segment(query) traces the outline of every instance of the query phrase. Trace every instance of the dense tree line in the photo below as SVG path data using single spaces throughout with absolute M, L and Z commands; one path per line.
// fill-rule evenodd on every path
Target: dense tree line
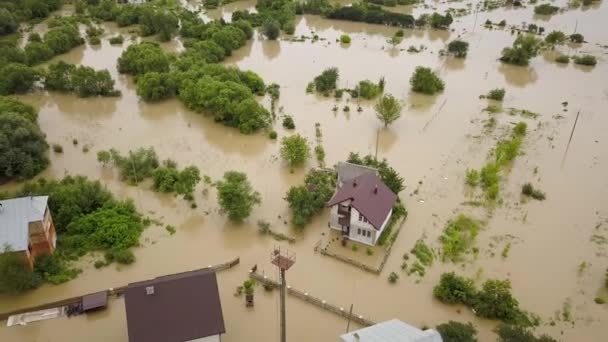
M 61 61 L 48 66 L 48 71 L 44 77 L 44 84 L 46 89 L 50 90 L 66 92 L 75 92 L 79 97 L 102 96 L 116 96 L 120 95 L 120 91 L 114 89 L 114 81 L 111 77 L 110 73 L 106 70 L 97 71 L 92 68 L 84 66 L 78 66 Z
M 59 9 L 63 5 L 63 0 L 2 0 L 0 3 L 0 35 L 10 34 L 16 32 L 18 28 L 19 22 L 35 19 L 42 19 L 48 16 L 51 12 Z
M 34 176 L 46 168 L 49 162 L 47 155 L 48 147 L 45 136 L 41 131 L 37 124 L 37 113 L 32 107 L 17 100 L 9 97 L 0 96 L 0 179 L 26 179 Z

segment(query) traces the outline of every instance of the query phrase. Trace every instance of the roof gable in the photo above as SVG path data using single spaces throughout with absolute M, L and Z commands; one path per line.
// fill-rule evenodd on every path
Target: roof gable
M 125 292 L 125 303 L 127 318 L 129 342 L 154 342 L 187 341 L 224 333 L 225 329 L 215 272 L 208 270 L 202 270 L 161 277 L 151 280 L 130 284 Z
M 28 227 L 30 222 L 42 221 L 47 207 L 48 196 L 23 197 L 10 199 L 0 201 L 1 206 L 0 211 L 0 252 L 3 252 L 5 246 L 9 246 L 12 251 L 22 251 L 27 249 L 28 245 Z
M 398 197 L 374 174 L 366 173 L 351 180 L 344 183 L 334 195 L 327 205 L 332 206 L 347 200 L 351 200 L 351 206 L 355 207 L 369 222 L 375 228 L 379 230 L 389 214 Z

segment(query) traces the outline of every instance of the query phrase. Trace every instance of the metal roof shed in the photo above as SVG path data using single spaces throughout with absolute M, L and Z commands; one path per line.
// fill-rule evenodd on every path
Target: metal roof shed
M 86 312 L 94 309 L 103 308 L 107 306 L 107 297 L 108 299 L 107 290 L 83 296 L 82 301 L 82 310 Z
M 387 321 L 339 336 L 343 342 L 441 342 L 443 341 L 440 334 L 436 331 L 431 329 L 427 330 L 422 330 L 396 319 Z

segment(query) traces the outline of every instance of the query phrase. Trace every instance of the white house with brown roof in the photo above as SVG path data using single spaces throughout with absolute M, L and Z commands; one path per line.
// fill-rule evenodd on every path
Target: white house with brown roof
M 25 197 L 4 200 L 0 200 L 0 254 L 7 250 L 13 253 L 21 254 L 31 267 L 32 267 L 36 257 L 46 254 L 53 254 L 56 244 L 56 236 L 55 229 L 49 208 L 47 204 L 48 200 L 48 196 L 29 196 Z
M 377 241 L 390 220 L 392 209 L 396 201 L 397 197 L 381 180 L 374 172 L 365 172 L 349 180 L 342 181 L 341 185 L 327 205 L 330 209 L 329 227 L 341 231 L 343 236 L 349 239 L 373 246 Z

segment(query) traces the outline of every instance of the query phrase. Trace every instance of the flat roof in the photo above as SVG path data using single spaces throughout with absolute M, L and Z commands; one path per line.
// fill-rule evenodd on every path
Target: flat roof
M 101 291 L 99 292 L 83 296 L 82 301 L 82 310 L 86 311 L 108 306 L 107 305 L 107 297 L 108 299 L 107 291 Z
M 146 281 L 129 284 L 125 292 L 125 302 L 129 342 L 182 342 L 225 333 L 225 329 L 215 271 L 210 270 L 201 270 L 160 277 Z
M 7 245 L 13 251 L 23 251 L 28 249 L 28 231 L 29 223 L 43 220 L 47 205 L 48 200 L 48 196 L 29 196 L 4 200 L 0 200 L 0 253 L 2 253 Z
M 344 342 L 441 342 L 443 341 L 440 334 L 436 331 L 431 329 L 427 330 L 422 330 L 396 319 L 385 321 L 372 326 L 357 330 L 340 336 L 341 340 Z

